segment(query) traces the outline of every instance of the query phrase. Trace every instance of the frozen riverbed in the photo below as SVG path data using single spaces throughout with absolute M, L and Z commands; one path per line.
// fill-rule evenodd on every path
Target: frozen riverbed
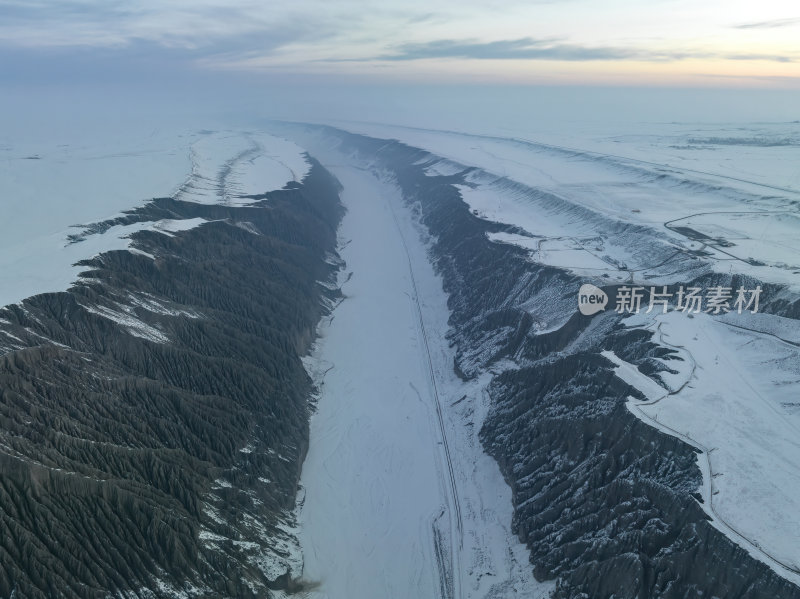
M 441 496 L 436 467 L 436 436 L 430 411 L 418 393 L 427 389 L 426 374 L 420 361 L 416 317 L 409 295 L 411 287 L 405 255 L 381 187 L 372 179 L 348 168 L 335 171 L 346 189 L 343 196 L 348 212 L 340 234 L 347 245 L 342 252 L 352 276 L 343 290 L 347 299 L 338 307 L 319 344 L 320 358 L 332 367 L 325 377 L 317 414 L 312 419 L 311 445 L 302 476 L 307 498 L 301 515 L 301 544 L 305 549 L 305 579 L 320 582 L 323 597 L 436 596 L 437 574 L 430 536 L 432 520 L 441 508 Z
M 369 172 L 348 166 L 330 168 L 344 186 L 342 198 L 347 211 L 340 233 L 342 258 L 347 262 L 343 288 L 345 298 L 324 327 L 309 368 L 323 375 L 317 414 L 312 417 L 310 449 L 301 475 L 305 501 L 300 512 L 300 540 L 305 560 L 304 579 L 318 584 L 314 595 L 320 597 L 363 599 L 375 597 L 512 597 L 523 590 L 545 596 L 551 587 L 534 581 L 525 549 L 510 532 L 511 495 L 494 462 L 483 453 L 476 437 L 484 410 L 483 381 L 462 384 L 452 373 L 452 357 L 444 339 L 447 323 L 446 297 L 396 188 Z M 461 415 L 469 413 L 470 423 Z

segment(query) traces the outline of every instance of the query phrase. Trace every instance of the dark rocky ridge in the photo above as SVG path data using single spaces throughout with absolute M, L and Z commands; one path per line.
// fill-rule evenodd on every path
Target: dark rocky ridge
M 313 341 L 317 323 L 337 296 L 318 281 L 330 280 L 337 269 L 336 230 L 342 213 L 336 181 L 316 162 L 301 185 L 270 193 L 250 207 L 207 206 L 161 198 L 123 217 L 128 222 L 201 217 L 213 222 L 171 236 L 145 230 L 134 235 L 135 247 L 155 258 L 127 251 L 108 252 L 84 263 L 86 276 L 67 292 L 43 294 L 0 310 L 0 597 L 168 597 L 177 589 L 198 597 L 267 597 L 271 588 L 286 588 L 290 575 L 279 565 L 291 542 L 279 526 L 290 517 L 308 437 L 309 397 L 313 387 L 300 360 Z
M 650 371 L 665 367 L 653 359 L 670 351 L 654 343 L 649 333 L 623 328 L 620 316 L 608 312 L 590 319 L 577 315 L 574 298 L 581 281 L 560 270 L 531 263 L 522 248 L 488 242 L 486 232 L 513 231 L 511 227 L 485 222 L 471 214 L 453 183 L 464 183 L 463 175 L 427 176 L 423 169 L 438 159 L 419 149 L 327 128 L 295 126 L 294 133 L 301 139 L 336 145 L 339 150 L 395 178 L 407 202 L 430 234 L 432 259 L 443 279 L 451 311 L 451 340 L 457 352 L 455 371 L 465 379 L 494 366 L 500 370 L 489 387 L 494 406 L 480 434 L 485 448 L 497 460 L 513 492 L 515 530 L 529 549 L 536 578 L 557 580 L 556 598 L 734 598 L 800 598 L 800 589 L 786 581 L 711 526 L 693 493 L 701 481 L 694 448 L 641 422 L 625 408 L 625 397 L 639 394 L 613 376 L 613 365 L 598 353 L 612 348 L 620 357 Z M 795 317 L 800 304 L 774 287 L 766 287 L 763 310 Z M 693 265 L 694 280 L 723 280 Z M 559 323 L 550 333 L 536 335 L 536 322 Z M 511 358 L 521 367 L 503 370 L 502 360 Z M 659 252 L 656 239 L 646 251 Z

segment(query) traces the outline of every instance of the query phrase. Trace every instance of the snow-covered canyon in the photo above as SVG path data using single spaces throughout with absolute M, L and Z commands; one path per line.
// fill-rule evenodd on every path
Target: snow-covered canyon
M 318 599 L 390 597 L 491 598 L 653 593 L 658 596 L 797 596 L 798 568 L 798 347 L 800 343 L 796 179 L 797 126 L 768 125 L 708 129 L 661 125 L 643 133 L 591 139 L 566 131 L 525 138 L 350 123 L 346 130 L 284 123 L 272 129 L 155 134 L 133 146 L 99 145 L 88 147 L 7 145 L 0 179 L 9 210 L 0 241 L 0 331 L 4 354 L 35 361 L 29 374 L 8 360 L 9 377 L 22 377 L 97 359 L 96 379 L 73 390 L 80 407 L 109 402 L 106 386 L 90 398 L 80 395 L 99 381 L 115 386 L 120 372 L 171 382 L 201 414 L 190 425 L 220 429 L 222 470 L 198 475 L 199 520 L 178 537 L 204 555 L 185 586 L 183 564 L 158 579 L 166 593 L 189 596 L 206 588 L 196 572 L 211 572 L 234 593 L 281 593 L 299 587 Z M 755 314 L 615 313 L 613 304 L 591 319 L 577 314 L 576 292 L 587 281 L 613 293 L 624 285 L 763 285 L 761 309 Z M 50 421 L 10 412 L 5 458 L 37 469 L 41 446 L 18 440 L 52 433 Z M 78 418 L 94 469 L 106 467 L 92 410 Z M 243 412 L 204 413 L 206 392 L 236 399 Z M 316 386 L 309 430 L 309 384 L 297 356 L 308 350 L 320 315 L 319 335 L 303 365 Z M 214 570 L 221 555 L 249 572 L 228 582 Z M 169 402 L 152 412 L 154 429 L 174 419 Z M 231 387 L 222 373 L 194 383 L 210 366 L 241 376 Z M 57 451 L 47 458 L 66 472 L 79 468 Z M 128 458 L 131 447 L 115 440 L 108 451 Z M 80 485 L 61 501 L 84 500 Z M 125 443 L 149 445 L 151 432 Z M 296 509 L 291 509 L 304 454 Z M 146 484 L 164 484 L 161 469 Z
M 341 276 L 344 299 L 321 328 L 315 352 L 307 363 L 320 389 L 316 413 L 312 416 L 310 449 L 303 468 L 299 536 L 305 559 L 303 579 L 315 589 L 313 596 L 335 597 L 513 597 L 524 592 L 534 597 L 546 596 L 552 585 L 536 583 L 528 565 L 527 552 L 511 532 L 511 496 L 495 463 L 484 453 L 477 438 L 486 401 L 483 380 L 465 384 L 453 375 L 452 350 L 447 343 L 447 299 L 428 259 L 420 234 L 394 182 L 361 165 L 342 166 L 344 157 L 332 155 L 322 158 L 343 185 L 342 200 L 347 211 L 340 232 L 340 254 L 347 264 Z
M 795 150 L 791 144 L 778 154 L 768 139 L 722 137 L 676 145 L 688 132 L 655 135 L 648 154 L 643 140 L 623 141 L 614 151 L 638 155 L 637 159 L 609 153 L 608 143 L 591 151 L 496 137 L 359 124 L 349 126 L 374 138 L 310 127 L 299 138 L 310 137 L 316 154 L 326 144 L 343 146 L 331 166 L 361 161 L 383 180 L 385 197 L 395 197 L 393 176 L 403 177 L 402 197 L 416 215 L 428 213 L 427 227 L 411 227 L 406 239 L 441 237 L 412 260 L 412 269 L 427 269 L 432 259 L 452 271 L 447 292 L 461 313 L 432 312 L 429 337 L 465 343 L 455 348 L 442 345 L 441 367 L 434 378 L 454 402 L 450 446 L 465 433 L 471 439 L 492 411 L 491 423 L 475 453 L 458 453 L 464 462 L 480 461 L 486 448 L 499 459 L 516 490 L 514 524 L 555 552 L 546 557 L 528 540 L 536 567 L 540 561 L 553 564 L 538 571 L 547 579 L 571 561 L 576 569 L 603 552 L 603 544 L 629 544 L 614 532 L 621 524 L 614 512 L 637 514 L 642 494 L 665 510 L 660 525 L 687 534 L 696 524 L 674 524 L 677 500 L 689 519 L 703 518 L 695 509 L 698 505 L 728 542 L 707 540 L 705 528 L 691 541 L 709 553 L 737 552 L 736 545 L 781 577 L 796 581 L 796 524 L 785 516 L 793 513 L 798 476 L 795 457 L 796 321 L 791 315 L 796 305 L 797 267 L 793 212 L 798 197 L 786 158 Z M 761 314 L 730 315 L 644 314 L 624 319 L 610 311 L 593 322 L 576 320 L 575 298 L 581 278 L 613 291 L 621 285 L 763 283 L 766 290 Z M 652 582 L 666 594 L 689 584 L 687 549 L 669 545 L 659 550 L 670 559 L 652 557 L 660 574 Z M 758 573 L 727 581 L 721 571 L 696 584 L 728 592 L 789 589 L 749 564 Z M 654 430 L 642 434 L 643 448 L 627 446 L 638 434 L 619 430 L 621 447 L 607 446 L 591 422 L 597 417 L 613 428 L 632 426 L 619 408 L 639 418 Z M 784 158 L 773 165 L 771 184 L 758 177 L 737 177 L 728 160 L 762 159 L 768 154 Z M 563 416 L 581 384 L 590 387 L 580 424 L 546 425 L 548 414 Z M 621 553 L 610 559 L 621 563 L 594 579 L 578 578 L 582 587 L 600 589 L 635 583 L 635 578 L 616 577 L 626 558 Z M 596 471 L 596 476 L 655 488 L 627 494 L 588 482 L 579 471 Z M 715 144 L 723 148 L 711 158 L 683 169 L 676 157 L 706 151 Z M 608 372 L 643 397 L 624 403 L 625 392 L 606 388 Z M 602 356 L 596 376 L 582 380 L 584 354 Z M 565 456 L 556 448 L 536 448 L 543 433 L 567 447 Z M 657 461 L 638 473 L 622 467 L 630 459 Z M 599 531 L 579 517 L 586 509 L 598 511 Z M 586 455 L 573 464 L 572 446 L 581 437 Z M 561 485 L 573 486 L 574 499 L 552 494 Z M 467 290 L 461 287 L 483 283 L 492 278 L 496 289 Z M 455 591 L 487 592 L 474 584 L 455 583 Z M 616 455 L 607 471 L 596 461 L 600 455 Z M 634 531 L 652 543 L 661 533 Z M 322 360 L 335 366 L 338 348 Z M 347 377 L 334 366 L 327 377 Z M 671 499 L 652 497 L 667 488 Z M 483 227 L 482 242 L 469 238 Z M 608 405 L 600 413 L 589 404 Z M 447 492 L 439 499 L 447 512 Z M 319 409 L 324 413 L 325 385 Z M 500 262 L 494 254 L 514 257 Z M 453 363 L 461 378 L 450 375 Z M 306 486 L 305 502 L 314 496 Z

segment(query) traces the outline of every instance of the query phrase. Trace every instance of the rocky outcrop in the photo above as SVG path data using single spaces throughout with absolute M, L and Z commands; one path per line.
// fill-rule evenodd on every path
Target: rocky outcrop
M 136 596 L 266 597 L 270 588 L 285 588 L 291 581 L 293 540 L 287 531 L 308 439 L 309 397 L 313 387 L 300 360 L 313 341 L 317 324 L 337 296 L 326 284 L 337 270 L 336 231 L 341 214 L 337 182 L 316 162 L 302 184 L 266 194 L 247 207 L 205 206 L 162 197 L 112 222 L 97 225 L 97 231 L 124 222 L 201 218 L 209 221 L 197 228 L 169 235 L 145 230 L 133 235 L 136 251 L 110 251 L 83 263 L 87 272 L 68 292 L 39 295 L 0 310 L 0 570 L 0 596 L 22 598 Z

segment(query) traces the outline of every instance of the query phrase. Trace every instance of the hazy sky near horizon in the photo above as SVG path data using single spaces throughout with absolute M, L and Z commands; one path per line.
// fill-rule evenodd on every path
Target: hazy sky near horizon
M 291 77 L 311 81 L 320 79 L 368 82 L 562 84 L 781 87 L 800 88 L 800 5 L 793 1 L 689 0 L 512 0 L 503 2 L 464 0 L 367 2 L 359 0 L 272 2 L 249 0 L 0 0 L 0 77 L 8 84 L 64 79 L 77 84 L 132 80 L 168 81 L 230 73 L 253 77 Z

